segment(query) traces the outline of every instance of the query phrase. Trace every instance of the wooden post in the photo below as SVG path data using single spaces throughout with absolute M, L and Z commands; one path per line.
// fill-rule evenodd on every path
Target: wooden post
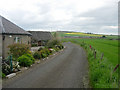
M 103 59 L 104 53 L 102 53 L 101 56 L 101 61 Z
M 94 51 L 94 57 L 96 60 L 96 53 L 97 53 L 95 49 Z
M 117 64 L 113 71 L 114 73 L 116 71 L 120 64 Z

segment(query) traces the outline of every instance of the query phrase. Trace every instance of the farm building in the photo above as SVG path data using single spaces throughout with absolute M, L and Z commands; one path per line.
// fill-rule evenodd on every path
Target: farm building
M 52 39 L 52 34 L 50 32 L 36 31 L 29 31 L 32 35 L 32 44 L 36 44 L 35 43 L 39 46 L 44 46 L 48 41 Z
M 10 21 L 1 16 L 0 17 L 0 56 L 1 54 L 0 58 L 2 56 L 3 59 L 7 57 L 8 56 L 8 52 L 9 50 L 8 46 L 15 43 L 19 43 L 23 44 L 21 43 L 27 44 L 31 44 L 31 34 L 28 32 L 27 32 L 21 28 Z

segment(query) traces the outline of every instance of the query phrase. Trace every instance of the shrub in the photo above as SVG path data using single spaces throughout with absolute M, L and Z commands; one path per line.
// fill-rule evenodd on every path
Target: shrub
M 48 56 L 48 55 L 45 49 L 40 51 L 42 59 L 43 58 L 44 58 Z
M 37 44 L 31 44 L 31 47 L 37 47 Z
M 54 45 L 59 45 L 60 43 L 60 41 L 56 39 L 52 39 L 54 40 L 50 40 L 46 45 L 46 47 L 50 48 L 54 48 L 56 46 Z
M 3 72 L 2 74 L 2 78 L 5 78 L 6 76 Z
M 62 49 L 64 48 L 62 44 L 58 44 L 60 45 L 56 45 L 56 49 L 59 49 L 57 50 Z
M 41 55 L 42 59 L 43 58 L 47 57 L 47 54 L 43 53 Z
M 39 51 L 43 50 L 44 49 L 40 47 L 38 50 Z
M 50 54 L 53 52 L 53 49 L 50 48 L 48 49 Z
M 44 49 L 46 54 L 49 55 L 50 55 L 50 51 L 48 49 Z
M 33 62 L 28 56 L 24 55 L 22 55 L 22 56 L 18 58 L 19 64 L 20 66 L 24 66 L 25 67 L 30 66 Z
M 56 51 L 57 53 L 60 49 L 57 47 L 53 49 Z
M 10 74 L 11 73 L 10 66 L 9 65 L 5 63 L 6 64 L 2 64 L 2 72 L 6 75 Z
M 31 59 L 34 64 L 35 60 L 34 57 L 30 54 L 24 54 Z
M 39 53 L 38 51 L 34 53 L 33 56 L 35 59 L 40 59 L 41 57 L 40 51 Z
M 15 58 L 15 60 L 19 57 L 27 53 L 31 53 L 29 49 L 29 45 L 24 44 L 20 44 L 16 43 L 18 44 L 13 44 L 8 46 L 9 49 L 10 47 L 9 54 L 12 54 L 13 58 Z
M 102 38 L 106 38 L 105 34 L 104 36 L 103 34 Z

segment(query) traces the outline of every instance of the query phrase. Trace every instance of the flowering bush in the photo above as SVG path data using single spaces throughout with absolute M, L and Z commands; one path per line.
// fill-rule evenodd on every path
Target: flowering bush
M 16 61 L 17 59 L 17 58 L 27 53 L 31 53 L 29 49 L 29 45 L 23 44 L 16 43 L 18 44 L 13 44 L 8 46 L 8 47 L 10 50 L 9 49 L 9 54 L 12 54 L 13 58 L 15 58 Z

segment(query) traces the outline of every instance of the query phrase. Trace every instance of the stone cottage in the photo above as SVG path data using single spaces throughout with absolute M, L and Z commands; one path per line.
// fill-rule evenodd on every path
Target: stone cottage
M 31 41 L 34 45 L 35 43 L 39 46 L 44 46 L 47 42 L 53 38 L 52 34 L 50 32 L 38 31 L 29 31 L 32 35 L 32 41 Z
M 8 52 L 9 50 L 8 46 L 15 43 L 20 43 L 23 44 L 21 43 L 27 44 L 31 44 L 31 34 L 28 32 L 24 30 L 10 21 L 1 16 L 0 17 L 0 58 L 2 56 L 3 59 L 7 57 L 8 56 Z

